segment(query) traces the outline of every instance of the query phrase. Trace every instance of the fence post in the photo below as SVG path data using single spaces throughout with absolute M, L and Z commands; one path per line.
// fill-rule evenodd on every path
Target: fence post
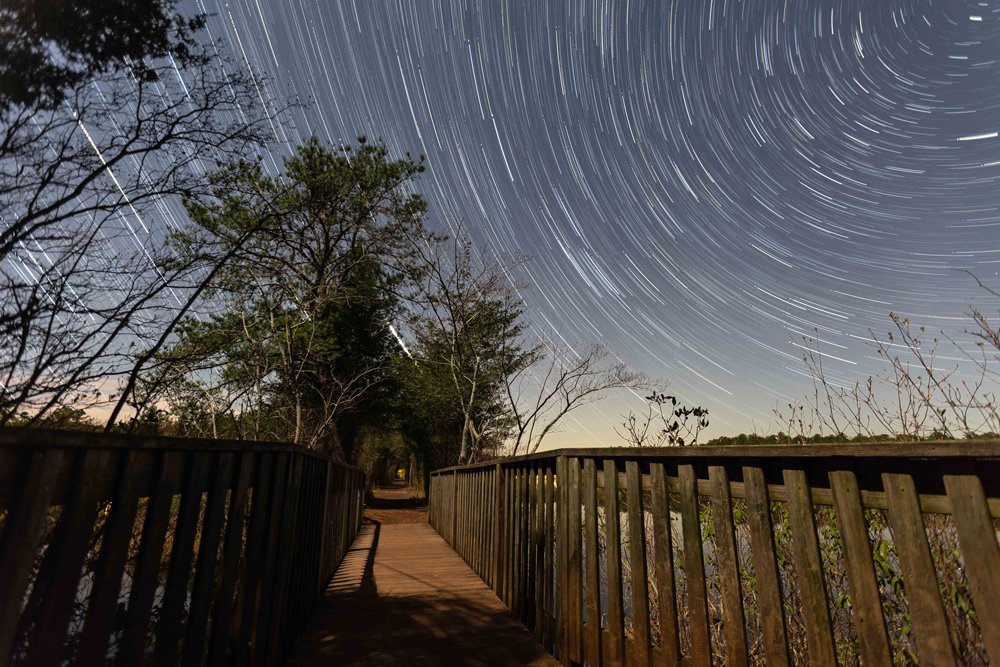
M 495 594 L 501 595 L 502 587 L 502 559 L 503 547 L 501 543 L 503 516 L 503 466 L 498 462 L 495 467 L 495 482 L 492 535 L 492 564 L 493 576 L 492 587 Z
M 329 556 L 328 541 L 329 507 L 329 501 L 332 472 L 332 463 L 327 460 L 326 467 L 323 502 L 322 517 L 320 527 L 320 557 L 319 576 L 317 584 L 318 590 L 318 595 L 322 595 L 324 590 L 327 576 L 327 563 Z
M 568 547 L 569 519 L 567 510 L 569 485 L 568 481 L 568 460 L 566 456 L 558 456 L 556 464 L 556 527 L 555 536 L 558 574 L 556 589 L 556 624 L 558 655 L 560 662 L 566 667 L 570 667 L 570 657 L 569 614 L 570 604 L 568 588 Z
M 457 467 L 453 472 L 451 518 L 450 545 L 455 550 L 457 542 L 456 538 L 457 518 L 457 504 L 458 482 L 458 471 Z
M 365 504 L 364 500 L 365 486 L 365 481 L 362 473 L 358 472 L 357 474 L 359 487 L 358 505 L 358 510 L 355 534 L 359 533 L 363 522 L 363 517 Z

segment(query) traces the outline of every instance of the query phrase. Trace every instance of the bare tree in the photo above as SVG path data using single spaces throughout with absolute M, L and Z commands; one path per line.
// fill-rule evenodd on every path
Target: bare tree
M 461 416 L 459 462 L 467 462 L 484 453 L 515 455 L 537 451 L 545 437 L 556 431 L 569 413 L 604 397 L 613 389 L 646 389 L 652 385 L 646 374 L 631 369 L 627 363 L 617 359 L 605 346 L 595 343 L 574 348 L 541 342 L 531 336 L 524 302 L 514 275 L 525 259 L 508 260 L 494 256 L 486 249 L 474 254 L 471 244 L 460 236 L 447 243 L 425 241 L 420 247 L 420 258 L 427 270 L 414 298 L 417 310 L 415 333 L 418 343 L 415 361 L 446 377 L 438 386 L 446 390 L 457 413 Z
M 47 106 L 8 105 L 0 116 L 0 304 L 0 425 L 27 411 L 36 422 L 60 404 L 99 404 L 102 395 L 114 394 L 116 378 L 129 378 L 137 360 L 174 326 L 207 272 L 203 265 L 176 263 L 168 267 L 163 234 L 148 222 L 153 217 L 169 222 L 180 212 L 179 200 L 206 192 L 205 171 L 218 161 L 227 162 L 264 145 L 275 133 L 275 108 L 261 97 L 262 82 L 251 73 L 220 59 L 210 44 L 181 61 L 145 62 L 140 66 L 104 68 L 61 95 L 59 104 Z
M 571 412 L 583 406 L 605 398 L 608 392 L 615 389 L 650 390 L 652 383 L 647 374 L 632 369 L 628 363 L 615 358 L 608 348 L 599 343 L 590 343 L 577 350 L 567 346 L 560 347 L 549 345 L 539 348 L 532 364 L 511 370 L 503 379 L 512 425 L 511 445 L 509 449 L 511 455 L 534 453 L 539 447 L 545 436 L 555 431 L 562 420 Z

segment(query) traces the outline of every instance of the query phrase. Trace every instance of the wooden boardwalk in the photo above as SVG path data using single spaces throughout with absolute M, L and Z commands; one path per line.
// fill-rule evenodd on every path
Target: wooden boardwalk
M 387 524 L 366 524 L 330 584 L 311 621 L 293 649 L 288 665 L 404 665 L 495 666 L 522 665 L 553 667 L 559 665 L 468 566 L 427 523 Z

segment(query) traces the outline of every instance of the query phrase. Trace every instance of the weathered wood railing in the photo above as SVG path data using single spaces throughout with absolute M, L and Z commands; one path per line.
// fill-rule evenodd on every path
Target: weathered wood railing
M 568 450 L 435 471 L 431 477 L 429 522 L 564 664 L 615 665 L 768 665 L 905 664 L 942 665 L 1000 663 L 1000 554 L 995 517 L 1000 517 L 1000 441 L 934 443 L 703 448 Z
M 70 432 L 0 429 L 0 665 L 198 665 L 279 665 L 359 529 L 363 510 L 364 473 L 302 448 L 282 444 L 121 436 Z

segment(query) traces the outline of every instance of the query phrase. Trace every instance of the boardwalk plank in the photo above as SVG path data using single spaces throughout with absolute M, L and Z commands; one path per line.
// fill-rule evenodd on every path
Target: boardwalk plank
M 366 525 L 330 584 L 316 613 L 294 648 L 287 665 L 378 665 L 386 667 L 420 665 L 458 665 L 555 667 L 559 664 L 504 605 L 470 567 L 427 524 L 370 525 Z

